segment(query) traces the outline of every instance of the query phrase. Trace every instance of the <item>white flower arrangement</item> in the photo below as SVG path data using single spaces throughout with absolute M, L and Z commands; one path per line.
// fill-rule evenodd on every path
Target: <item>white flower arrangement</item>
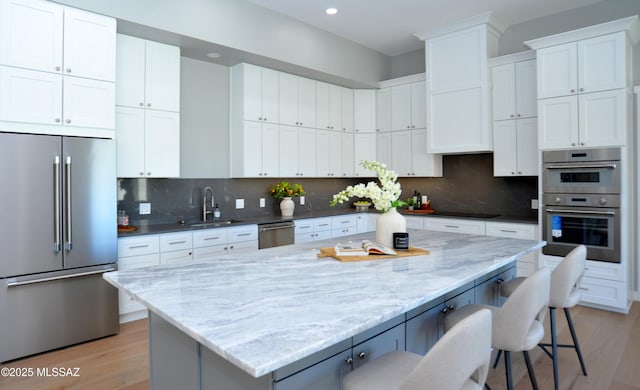
M 403 201 L 399 200 L 401 193 L 401 186 L 397 181 L 397 174 L 392 170 L 387 169 L 386 164 L 373 161 L 368 161 L 364 160 L 359 163 L 365 169 L 375 172 L 377 174 L 381 187 L 377 183 L 372 181 L 366 184 L 360 183 L 354 186 L 349 186 L 344 190 L 334 195 L 330 205 L 333 206 L 340 204 L 346 201 L 351 197 L 367 198 L 371 199 L 375 208 L 380 211 L 385 212 L 393 208 L 404 205 Z

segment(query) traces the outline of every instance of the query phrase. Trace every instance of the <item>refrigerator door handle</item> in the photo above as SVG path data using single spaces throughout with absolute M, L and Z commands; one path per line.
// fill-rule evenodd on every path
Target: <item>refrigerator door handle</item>
M 65 163 L 65 175 L 66 189 L 65 193 L 66 201 L 66 219 L 65 223 L 66 229 L 66 247 L 67 251 L 72 251 L 72 213 L 71 204 L 72 206 L 71 191 L 72 186 L 71 183 L 71 156 L 67 156 Z
M 88 276 L 110 272 L 115 271 L 115 268 L 112 267 L 110 268 L 93 271 L 84 272 L 69 274 L 61 275 L 57 276 L 34 279 L 18 281 L 14 280 L 6 282 L 6 287 L 15 287 L 33 284 L 38 283 L 47 282 L 66 279 Z
M 61 217 L 60 202 L 60 156 L 55 156 L 53 164 L 54 174 L 54 217 L 54 252 L 60 252 L 61 248 L 61 225 L 60 221 Z

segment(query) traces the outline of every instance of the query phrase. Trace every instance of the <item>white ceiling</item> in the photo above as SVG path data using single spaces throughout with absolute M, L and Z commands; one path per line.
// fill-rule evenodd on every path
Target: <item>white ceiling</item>
M 289 16 L 358 43 L 387 55 L 392 56 L 416 50 L 422 47 L 422 42 L 412 34 L 436 29 L 449 23 L 489 11 L 493 11 L 493 15 L 498 22 L 505 27 L 544 16 L 599 2 L 600 0 L 248 0 L 255 4 Z M 338 15 L 326 15 L 325 10 L 328 6 L 338 8 Z

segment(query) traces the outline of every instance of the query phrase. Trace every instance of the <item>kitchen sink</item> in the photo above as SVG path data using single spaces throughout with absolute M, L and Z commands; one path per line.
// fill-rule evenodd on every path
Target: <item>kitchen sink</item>
M 228 219 L 230 220 L 219 220 L 203 222 L 195 223 L 191 224 L 190 226 L 194 228 L 220 227 L 244 222 L 240 220 Z

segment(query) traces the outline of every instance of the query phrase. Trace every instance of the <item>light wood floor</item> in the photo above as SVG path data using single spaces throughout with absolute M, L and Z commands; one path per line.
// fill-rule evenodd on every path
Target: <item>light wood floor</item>
M 61 389 L 125 389 L 130 390 L 145 389 L 149 387 L 147 323 L 146 319 L 122 325 L 120 334 L 114 336 L 48 353 L 14 361 L 0 367 L 40 369 L 50 367 L 79 368 L 79 377 L 51 378 L 34 376 L 29 378 L 9 378 L 0 376 L 0 389 L 6 390 Z M 559 354 L 561 389 L 590 390 L 640 390 L 640 302 L 635 302 L 628 315 L 613 313 L 579 306 L 572 309 L 572 315 L 587 367 L 588 376 L 582 376 L 575 352 L 569 349 L 561 350 Z M 553 389 L 552 361 L 537 348 L 532 354 L 537 378 L 541 389 Z M 513 354 L 517 390 L 531 389 L 521 354 Z M 490 370 L 488 382 L 494 390 L 505 389 L 505 381 L 502 361 L 496 370 Z M 563 314 L 558 312 L 559 343 L 570 343 L 571 339 Z

